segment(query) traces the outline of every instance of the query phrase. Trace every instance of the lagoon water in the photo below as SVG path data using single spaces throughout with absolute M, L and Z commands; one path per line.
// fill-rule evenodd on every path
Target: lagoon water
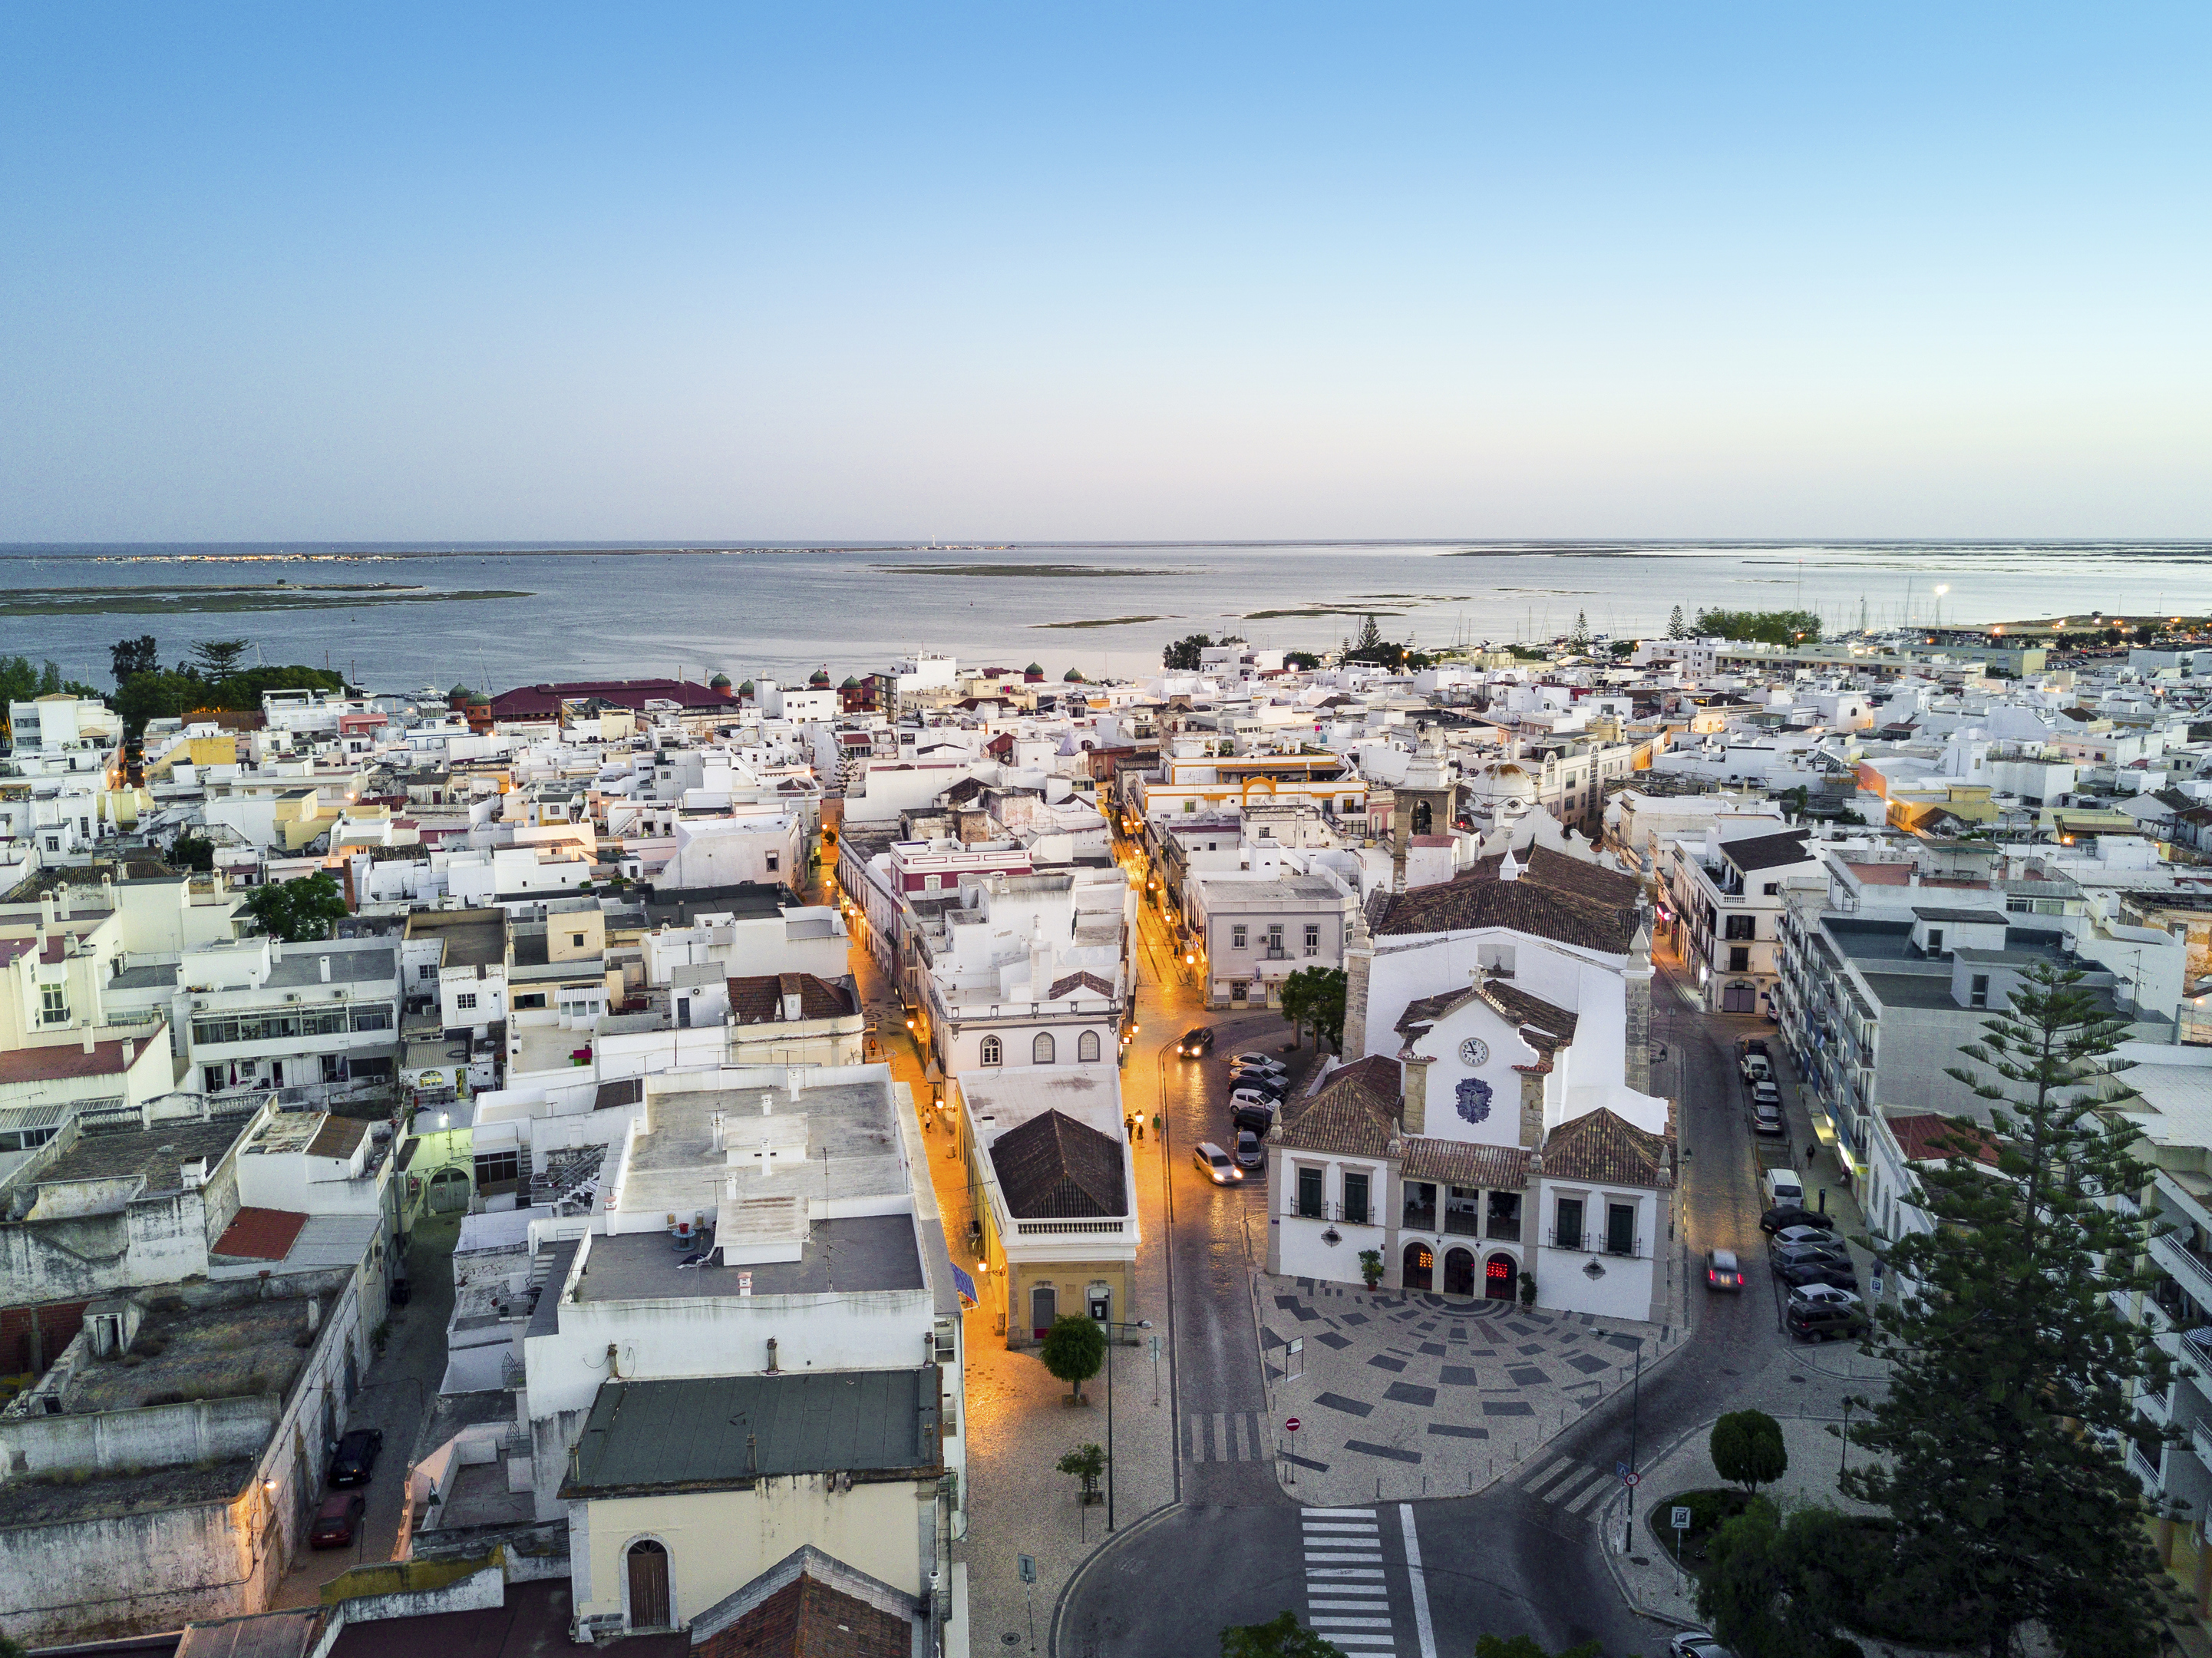
M 464 683 L 497 689 L 548 679 L 727 672 L 734 679 L 866 673 L 917 647 L 1016 668 L 1038 661 L 1055 681 L 1071 666 L 1093 676 L 1157 671 L 1162 645 L 1190 632 L 1236 633 L 1266 647 L 1322 648 L 1352 634 L 1370 611 L 1387 637 L 1429 646 L 1555 636 L 1585 613 L 1592 631 L 1630 637 L 1662 630 L 1671 606 L 1815 610 L 1831 629 L 1913 622 L 1981 623 L 2079 612 L 2202 614 L 2212 606 L 2212 544 L 2197 543 L 1936 544 L 1449 543 L 1324 544 L 1022 544 L 971 550 L 890 545 L 641 551 L 591 547 L 170 546 L 0 548 L 0 584 L 12 598 L 69 587 L 148 589 L 155 613 L 80 612 L 0 617 L 0 653 L 57 659 L 71 678 L 107 683 L 109 643 L 151 631 L 168 662 L 203 638 L 248 637 L 266 661 L 328 662 L 374 691 Z M 171 594 L 204 586 L 272 586 L 280 580 L 311 590 L 319 584 L 398 583 L 434 591 L 520 590 L 526 598 L 250 611 L 190 610 Z

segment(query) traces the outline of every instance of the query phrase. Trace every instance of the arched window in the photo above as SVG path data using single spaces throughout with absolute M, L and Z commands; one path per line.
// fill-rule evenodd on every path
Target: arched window
M 1003 1061 L 1003 1048 L 1000 1039 L 994 1035 L 983 1037 L 980 1048 L 980 1060 L 983 1066 L 1000 1066 Z
M 1412 814 L 1412 833 L 1418 836 L 1426 836 L 1432 833 L 1432 807 L 1429 801 L 1420 800 L 1414 803 Z
M 1086 1030 L 1079 1035 L 1078 1048 L 1078 1060 L 1081 1063 L 1095 1063 L 1099 1060 L 1100 1044 L 1097 1031 Z
M 1054 1036 L 1048 1032 L 1039 1032 L 1033 1042 L 1032 1063 L 1040 1066 L 1048 1066 L 1055 1062 L 1055 1045 Z

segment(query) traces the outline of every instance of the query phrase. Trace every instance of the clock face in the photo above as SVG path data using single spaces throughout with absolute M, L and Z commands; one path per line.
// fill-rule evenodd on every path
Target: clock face
M 1478 1038 L 1470 1037 L 1462 1042 L 1459 1048 L 1459 1056 L 1464 1064 L 1472 1067 L 1486 1064 L 1490 1055 L 1490 1051 L 1486 1042 Z

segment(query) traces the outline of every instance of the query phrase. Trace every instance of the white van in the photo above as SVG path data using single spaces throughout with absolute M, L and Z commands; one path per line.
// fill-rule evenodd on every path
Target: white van
M 1766 1207 L 1771 1209 L 1788 1206 L 1803 1206 L 1804 1187 L 1796 1169 L 1786 1168 L 1769 1168 L 1765 1172 L 1763 1184 Z
M 1766 1056 L 1757 1054 L 1747 1054 L 1741 1060 L 1740 1067 L 1744 1078 L 1747 1083 L 1772 1080 L 1772 1070 Z

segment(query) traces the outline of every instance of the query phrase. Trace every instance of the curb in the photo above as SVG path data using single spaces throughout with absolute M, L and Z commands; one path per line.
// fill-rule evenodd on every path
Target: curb
M 1054 1601 L 1048 1628 L 1047 1658 L 1056 1658 L 1060 1634 L 1069 1599 L 1087 1571 L 1109 1548 L 1133 1537 L 1182 1506 L 1180 1498 L 1175 1498 L 1145 1515 L 1112 1536 L 1107 1538 L 1080 1559 L 1068 1576 Z

